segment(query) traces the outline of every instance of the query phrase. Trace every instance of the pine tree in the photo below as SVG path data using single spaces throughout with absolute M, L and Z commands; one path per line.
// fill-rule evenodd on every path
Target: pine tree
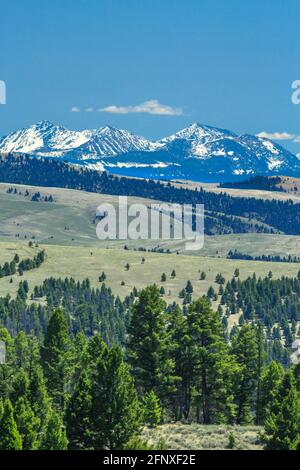
M 210 286 L 207 292 L 207 296 L 209 299 L 213 299 L 215 295 L 215 291 L 213 287 L 211 286 Z
M 233 397 L 231 393 L 233 375 L 236 371 L 236 366 L 234 360 L 229 354 L 229 350 L 224 338 L 222 327 L 218 314 L 212 310 L 209 300 L 205 298 L 201 298 L 190 305 L 187 314 L 187 334 L 189 338 L 189 345 L 191 357 L 190 373 L 194 380 L 197 409 L 197 421 L 206 424 L 210 424 L 216 422 L 227 422 L 232 420 L 234 412 L 233 401 Z
M 169 313 L 168 327 L 169 339 L 168 337 L 169 351 L 170 355 L 174 364 L 174 382 L 175 388 L 174 392 L 169 394 L 169 399 L 168 408 L 172 418 L 179 422 L 182 419 L 188 419 L 190 413 L 192 400 L 192 395 L 193 379 L 190 368 L 192 357 L 189 345 L 190 345 L 189 338 L 187 334 L 187 330 L 186 317 L 181 309 L 178 305 L 172 307 Z
M 266 416 L 269 411 L 273 409 L 274 410 L 275 406 L 278 405 L 278 395 L 284 376 L 284 370 L 282 365 L 274 361 L 272 361 L 263 371 L 261 381 L 261 408 L 262 412 L 261 419 L 261 423 L 265 422 Z
M 13 406 L 14 406 L 20 396 L 25 398 L 28 397 L 29 389 L 29 380 L 28 375 L 25 371 L 25 370 L 21 368 L 18 372 L 16 372 L 12 385 L 12 390 L 10 394 L 10 398 L 12 402 Z
M 45 427 L 47 419 L 50 409 L 50 398 L 49 398 L 44 378 L 42 369 L 40 365 L 34 367 L 30 378 L 28 399 L 31 407 L 34 413 L 39 419 L 40 423 L 39 430 L 41 433 Z
M 130 438 L 139 432 L 142 421 L 141 407 L 138 400 L 132 376 L 130 375 L 128 366 L 124 363 L 121 351 L 119 347 L 114 346 L 109 350 L 98 360 L 95 371 L 92 376 L 92 405 L 90 418 L 93 432 L 93 447 L 96 449 L 122 449 Z
M 264 331 L 263 326 L 261 322 L 259 322 L 256 328 L 257 357 L 257 366 L 256 370 L 257 378 L 256 406 L 256 415 L 255 420 L 257 425 L 262 424 L 263 420 L 263 415 L 264 413 L 262 405 L 262 375 L 265 364 L 266 356 L 264 346 Z
M 69 345 L 68 326 L 65 314 L 61 309 L 56 309 L 52 315 L 49 321 L 46 332 L 43 346 L 41 351 L 44 373 L 50 396 L 53 398 L 54 404 L 63 409 L 64 405 L 67 379 L 68 381 L 68 357 Z
M 99 282 L 104 282 L 106 279 L 106 275 L 103 271 L 102 273 L 99 277 Z
M 168 387 L 171 386 L 173 369 L 174 365 L 168 356 L 167 326 L 166 303 L 162 300 L 158 287 L 154 285 L 142 289 L 138 302 L 133 307 L 130 322 L 128 329 L 128 358 L 139 391 L 141 395 L 152 390 L 156 392 L 162 401 L 164 394 L 168 392 Z
M 192 284 L 190 280 L 188 280 L 186 285 L 185 290 L 188 294 L 192 294 L 193 292 L 193 288 Z
M 184 298 L 186 293 L 185 290 L 186 289 L 182 289 L 179 293 L 179 295 L 178 293 L 179 298 L 183 299 Z
M 163 296 L 165 295 L 165 289 L 162 285 L 160 288 L 160 295 Z
M 22 440 L 17 427 L 14 417 L 14 411 L 11 403 L 8 398 L 4 403 L 2 416 L 0 422 L 0 450 L 22 450 Z
M 291 377 L 287 377 L 288 387 L 284 388 L 282 385 L 280 400 L 280 404 L 278 403 L 267 414 L 265 425 L 265 433 L 262 437 L 262 440 L 265 444 L 265 448 L 269 450 L 300 450 L 300 395 L 295 386 L 291 373 L 287 373 Z
M 15 406 L 14 413 L 16 424 L 22 440 L 22 450 L 34 450 L 38 448 L 38 433 L 40 425 L 40 420 L 35 416 L 33 411 L 28 401 L 22 397 L 20 397 L 17 402 Z
M 239 277 L 240 273 L 239 269 L 237 267 L 234 272 L 234 277 L 237 277 L 235 278 Z
M 298 364 L 294 366 L 293 369 L 292 369 L 295 381 L 295 384 L 298 392 L 300 392 L 300 364 Z
M 66 433 L 63 427 L 62 419 L 59 413 L 53 410 L 50 414 L 44 435 L 41 442 L 40 447 L 41 450 L 66 450 L 68 445 L 67 436 L 66 438 Z
M 67 435 L 69 443 L 69 448 L 74 450 L 83 449 L 88 449 L 92 447 L 91 428 L 91 408 L 92 404 L 91 387 L 91 383 L 87 371 L 83 370 L 80 377 L 77 385 L 68 403 L 66 414 Z
M 220 273 L 219 272 L 216 276 L 215 282 L 218 284 L 222 285 L 225 284 L 225 280 L 224 276 Z
M 149 392 L 143 397 L 144 413 L 144 420 L 145 424 L 152 428 L 153 428 L 160 424 L 162 419 L 162 409 L 158 398 L 154 391 L 153 390 Z
M 258 351 L 256 335 L 256 331 L 252 324 L 245 324 L 236 335 L 232 337 L 232 351 L 240 367 L 239 372 L 235 377 L 236 379 L 236 384 L 235 399 L 237 406 L 237 424 L 246 424 L 250 422 L 252 418 L 251 413 L 255 407 L 255 401 L 257 397 L 257 373 Z

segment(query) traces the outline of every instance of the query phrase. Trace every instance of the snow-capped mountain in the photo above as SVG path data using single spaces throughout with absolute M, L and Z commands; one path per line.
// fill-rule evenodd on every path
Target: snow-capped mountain
M 13 152 L 33 154 L 33 155 L 50 157 L 63 156 L 71 151 L 76 155 L 77 159 L 84 159 L 112 156 L 129 151 L 153 150 L 157 148 L 157 144 L 151 142 L 142 137 L 139 137 L 129 132 L 108 126 L 95 130 L 71 131 L 61 126 L 55 125 L 47 121 L 42 121 L 32 126 L 15 132 L 0 140 L 0 150 L 4 152 Z
M 300 176 L 300 162 L 297 157 L 279 145 L 267 139 L 246 134 L 240 136 L 229 131 L 204 125 L 194 124 L 172 135 L 155 142 L 143 138 L 126 131 L 107 126 L 95 130 L 71 131 L 47 121 L 43 121 L 32 126 L 13 133 L 0 140 L 0 152 L 12 152 L 29 154 L 38 157 L 60 158 L 69 162 L 101 170 L 105 170 L 124 175 L 167 179 L 176 178 L 204 181 L 220 181 L 257 174 L 271 175 L 275 174 Z

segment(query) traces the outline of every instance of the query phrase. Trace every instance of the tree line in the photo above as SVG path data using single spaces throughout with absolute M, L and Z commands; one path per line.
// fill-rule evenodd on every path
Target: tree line
M 220 188 L 246 189 L 257 190 L 273 191 L 282 192 L 286 192 L 281 184 L 283 179 L 279 176 L 275 176 L 269 177 L 262 175 L 255 175 L 246 180 L 220 183 Z
M 300 263 L 300 257 L 298 256 L 294 256 L 290 255 L 286 256 L 274 255 L 265 255 L 253 256 L 248 254 L 242 253 L 237 250 L 231 251 L 233 250 L 230 250 L 227 255 L 228 260 L 229 259 L 234 259 L 247 260 L 256 261 L 273 262 Z
M 2 267 L 0 264 L 0 278 L 13 275 L 18 272 L 21 276 L 25 270 L 26 271 L 37 268 L 45 261 L 45 249 L 36 254 L 33 259 L 28 258 L 21 260 L 20 259 L 17 253 L 10 262 L 5 262 Z

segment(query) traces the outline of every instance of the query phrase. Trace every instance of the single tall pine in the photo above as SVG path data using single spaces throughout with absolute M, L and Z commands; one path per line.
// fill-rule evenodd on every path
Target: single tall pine
M 43 346 L 41 351 L 44 373 L 49 393 L 55 405 L 62 409 L 64 408 L 65 396 L 68 373 L 68 360 L 67 356 L 69 348 L 68 326 L 65 314 L 61 309 L 55 310 L 50 319 L 47 327 Z
M 130 438 L 134 435 L 139 433 L 142 420 L 142 412 L 137 396 L 132 377 L 130 375 L 128 366 L 124 363 L 121 351 L 119 347 L 114 346 L 104 354 L 99 359 L 92 377 L 92 401 L 91 414 L 90 418 L 93 432 L 93 447 L 96 449 L 122 449 Z
M 0 422 L 0 450 L 22 450 L 22 440 L 17 427 L 14 417 L 14 411 L 11 402 L 7 399 L 4 404 L 2 416 Z

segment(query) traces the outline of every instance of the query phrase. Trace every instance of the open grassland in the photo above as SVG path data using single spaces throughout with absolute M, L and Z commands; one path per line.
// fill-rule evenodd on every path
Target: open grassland
M 154 446 L 160 441 L 164 442 L 168 450 L 224 450 L 229 448 L 229 438 L 230 434 L 234 435 L 235 441 L 234 449 L 239 450 L 261 450 L 262 448 L 258 435 L 262 428 L 255 426 L 238 426 L 216 425 L 184 424 L 176 423 L 163 425 L 155 429 L 145 428 L 141 437 Z
M 298 256 L 300 251 L 300 237 L 294 236 L 248 233 L 205 237 L 205 242 L 202 250 L 185 252 L 185 242 L 176 240 L 150 240 L 146 241 L 136 240 L 123 241 L 125 240 L 101 241 L 97 239 L 96 234 L 95 214 L 98 205 L 104 202 L 117 206 L 119 197 L 66 189 L 34 187 L 21 185 L 11 185 L 0 183 L 0 240 L 28 240 L 33 239 L 44 244 L 78 246 L 102 247 L 119 248 L 123 250 L 125 242 L 132 251 L 141 247 L 149 249 L 162 249 L 197 256 L 227 257 L 228 251 L 236 249 L 241 252 L 255 256 L 266 254 L 285 256 L 289 255 Z M 31 200 L 32 195 L 38 191 L 44 196 L 53 196 L 55 202 L 36 202 Z M 128 198 L 128 204 L 141 202 L 147 205 L 155 201 L 135 198 Z M 17 188 L 17 194 L 7 194 L 8 187 Z M 25 196 L 27 190 L 29 195 Z
M 17 274 L 0 279 L 0 297 L 8 293 L 14 296 L 17 290 L 20 280 L 27 280 L 31 289 L 36 285 L 40 285 L 46 277 L 73 277 L 77 280 L 90 279 L 93 286 L 99 286 L 98 276 L 104 271 L 107 275 L 106 284 L 112 288 L 113 292 L 123 297 L 132 291 L 133 287 L 142 288 L 152 283 L 164 286 L 166 294 L 164 297 L 167 302 L 178 301 L 178 293 L 185 286 L 188 279 L 192 282 L 194 289 L 194 298 L 206 293 L 209 286 L 213 285 L 217 288 L 215 277 L 217 273 L 222 273 L 226 280 L 230 280 L 233 276 L 235 268 L 239 268 L 241 280 L 251 275 L 255 272 L 257 276 L 265 276 L 272 270 L 274 278 L 284 275 L 291 276 L 296 276 L 300 267 L 298 263 L 273 263 L 223 259 L 209 257 L 189 256 L 172 254 L 146 253 L 135 251 L 82 246 L 45 245 L 41 244 L 37 247 L 30 248 L 27 242 L 15 241 L 0 241 L 0 264 L 11 260 L 17 252 L 21 259 L 32 257 L 41 249 L 46 249 L 46 260 L 39 268 L 24 272 L 22 277 Z M 199 271 L 204 271 L 207 277 L 204 281 L 199 280 Z M 161 282 L 161 275 L 164 271 L 167 276 L 167 282 Z M 173 279 L 169 276 L 174 268 L 177 276 Z M 127 271 L 125 266 L 128 262 L 131 268 Z M 126 285 L 121 285 L 122 280 Z M 145 258 L 144 264 L 141 259 Z M 9 282 L 12 277 L 13 282 Z
M 103 203 L 109 203 L 117 207 L 119 197 L 92 193 L 82 191 L 57 188 L 49 188 L 21 185 L 0 183 L 0 238 L 13 239 L 34 239 L 46 243 L 60 245 L 92 245 L 98 242 L 95 227 L 95 219 L 97 207 Z M 32 201 L 32 196 L 39 191 L 43 197 L 52 195 L 54 202 Z M 129 198 L 129 202 L 149 204 L 149 200 L 136 198 Z M 17 189 L 17 194 L 8 194 L 7 190 L 12 187 Z M 25 195 L 28 190 L 29 195 Z
M 200 252 L 201 256 L 215 256 L 226 257 L 229 251 L 234 250 L 254 256 L 269 255 L 279 255 L 282 257 L 290 255 L 298 257 L 300 253 L 300 237 L 289 235 L 265 234 L 248 233 L 246 234 L 236 234 L 206 237 L 203 249 Z

